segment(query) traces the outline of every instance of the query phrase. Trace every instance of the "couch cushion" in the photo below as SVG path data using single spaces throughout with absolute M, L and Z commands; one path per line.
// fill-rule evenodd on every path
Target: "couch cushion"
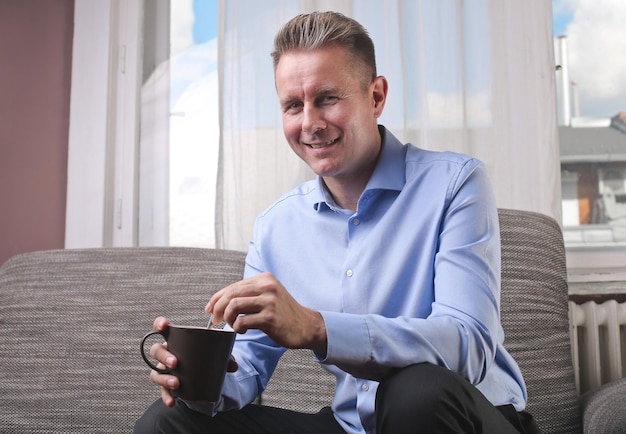
M 144 333 L 151 329 L 153 319 L 159 315 L 168 316 L 173 322 L 191 325 L 205 325 L 207 317 L 202 310 L 212 292 L 242 278 L 244 253 L 238 252 L 185 248 L 129 248 L 44 251 L 20 255 L 9 260 L 0 269 L 0 394 L 0 425 L 2 432 L 77 433 L 129 433 L 137 417 L 159 396 L 158 388 L 148 380 L 149 370 L 139 355 L 139 342 Z
M 626 378 L 622 378 L 605 384 L 597 389 L 587 392 L 581 397 L 581 401 L 584 417 L 584 433 L 590 433 L 617 434 L 626 432 L 626 411 L 624 411 L 624 400 L 626 397 Z
M 310 413 L 317 413 L 322 407 L 330 406 L 335 392 L 335 377 L 323 369 L 315 360 L 311 351 L 302 349 L 288 350 L 281 358 L 277 367 L 260 399 L 261 404 Z

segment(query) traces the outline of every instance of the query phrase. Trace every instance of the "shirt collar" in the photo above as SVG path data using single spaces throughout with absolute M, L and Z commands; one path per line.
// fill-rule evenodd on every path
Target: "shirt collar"
M 406 147 L 390 132 L 384 126 L 379 125 L 379 130 L 382 140 L 382 147 L 380 157 L 369 181 L 363 193 L 372 190 L 391 190 L 400 191 L 404 187 L 405 181 L 405 170 L 398 170 L 405 167 L 404 163 L 406 151 Z M 316 211 L 320 211 L 338 208 L 326 186 L 322 178 L 318 175 L 317 180 L 317 188 L 310 197 L 312 202 L 312 206 Z

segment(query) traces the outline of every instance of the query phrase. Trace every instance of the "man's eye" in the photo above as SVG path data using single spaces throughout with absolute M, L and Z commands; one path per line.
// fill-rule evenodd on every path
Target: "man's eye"
M 335 96 L 325 96 L 321 99 L 321 103 L 324 104 L 330 104 L 334 103 L 339 99 Z
M 285 106 L 285 112 L 292 112 L 300 110 L 302 107 L 302 103 L 296 102 L 297 103 L 292 103 L 288 105 Z

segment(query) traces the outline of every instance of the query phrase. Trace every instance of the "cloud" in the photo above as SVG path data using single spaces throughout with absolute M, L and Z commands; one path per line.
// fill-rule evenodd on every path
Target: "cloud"
M 566 29 L 569 60 L 569 73 L 570 79 L 577 82 L 580 98 L 581 116 L 611 117 L 621 110 L 626 110 L 626 58 L 626 31 L 624 27 L 626 20 L 626 2 L 622 0 L 560 0 L 555 3 L 555 13 L 569 8 L 573 15 L 572 20 Z

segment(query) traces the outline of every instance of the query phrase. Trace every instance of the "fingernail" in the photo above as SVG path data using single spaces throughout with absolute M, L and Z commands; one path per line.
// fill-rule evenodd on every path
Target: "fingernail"
M 167 366 L 170 367 L 172 366 L 174 362 L 174 357 L 172 356 L 170 356 L 166 358 L 166 362 L 165 360 Z
M 169 387 L 174 387 L 175 385 L 175 380 L 173 379 L 168 379 L 167 383 Z

